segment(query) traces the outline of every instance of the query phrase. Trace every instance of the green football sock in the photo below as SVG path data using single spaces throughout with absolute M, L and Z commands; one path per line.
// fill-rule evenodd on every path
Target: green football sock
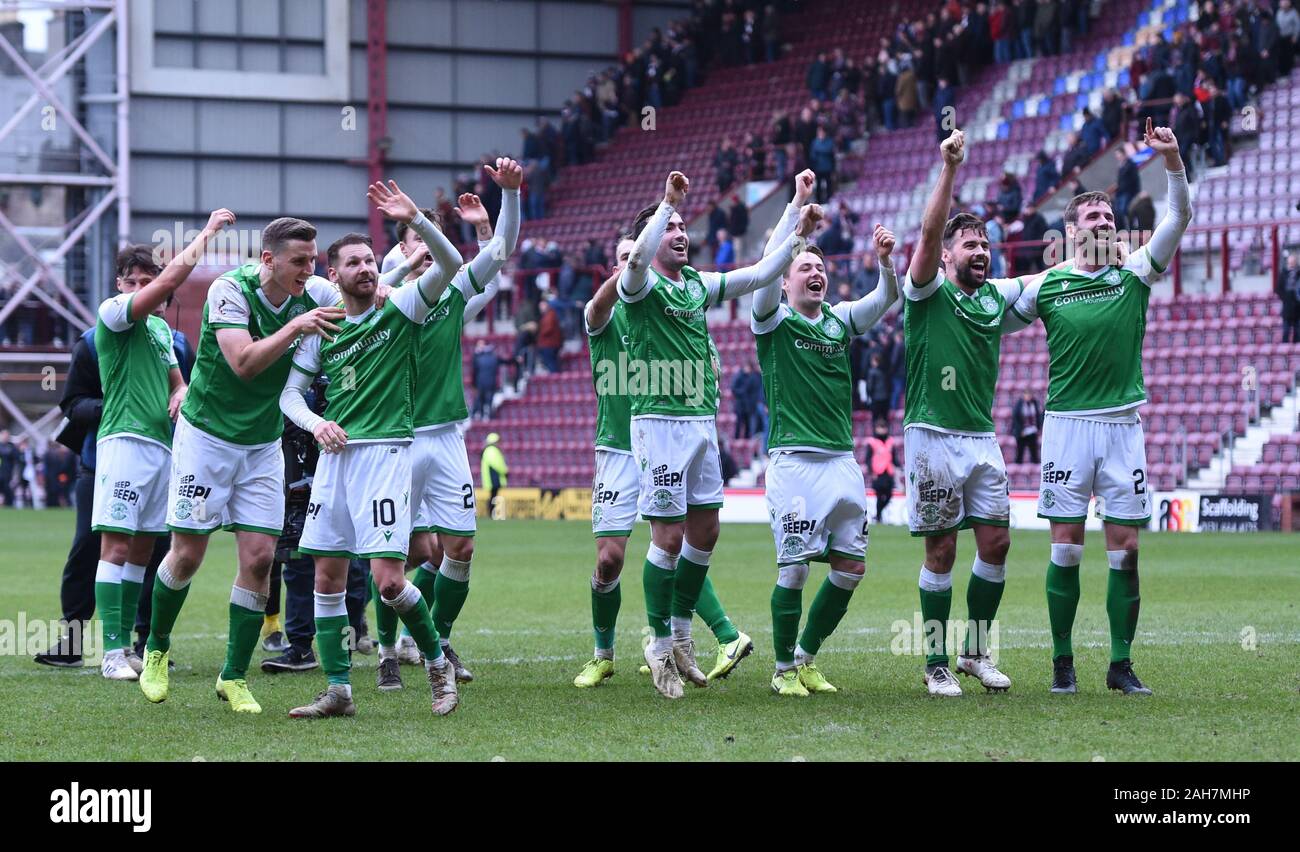
M 676 575 L 671 605 L 671 615 L 675 618 L 689 619 L 693 616 L 704 582 L 707 577 L 708 566 L 689 560 L 684 556 L 678 556 Z
M 1048 566 L 1046 577 L 1046 590 L 1054 659 L 1063 656 L 1073 656 L 1072 643 L 1072 629 L 1080 597 L 1080 579 L 1079 566 L 1061 566 L 1052 562 Z
M 924 626 L 924 644 L 927 654 L 927 666 L 947 666 L 949 662 L 946 642 L 952 597 L 952 591 L 950 587 L 941 591 L 931 591 L 921 588 L 920 593 L 921 614 Z M 930 632 L 937 623 L 939 631 L 937 637 Z
M 964 644 L 964 654 L 969 655 L 978 655 L 983 656 L 989 654 L 988 642 L 990 626 L 995 619 L 1005 587 L 1005 582 L 994 582 L 972 573 L 967 589 L 968 627 Z
M 771 595 L 771 606 L 773 625 L 773 638 L 775 657 L 778 663 L 793 666 L 795 649 L 802 612 L 802 589 L 791 589 L 776 584 Z
M 696 604 L 696 613 L 710 628 L 720 645 L 724 645 L 739 638 L 739 632 L 734 626 L 728 617 L 717 595 L 710 578 L 705 576 Z
M 675 580 L 675 571 L 670 568 L 666 569 L 656 564 L 648 557 L 643 566 L 643 586 L 648 623 L 657 639 L 663 639 L 671 636 L 670 618 Z
M 165 560 L 158 569 L 152 591 L 150 632 L 147 642 L 147 650 L 167 652 L 170 648 L 170 635 L 176 623 L 189 591 L 190 582 L 174 579 Z
M 1111 663 L 1130 660 L 1130 649 L 1136 630 L 1140 607 L 1139 580 L 1135 557 L 1132 567 L 1122 566 L 1127 551 L 1107 551 L 1112 567 L 1109 572 L 1106 605 L 1109 623 L 1111 646 Z
M 468 596 L 470 563 L 452 560 L 448 557 L 444 557 L 443 563 L 436 576 L 432 606 L 433 614 L 433 622 L 443 640 L 450 638 L 452 628 L 462 609 Z
M 221 680 L 245 679 L 251 657 L 260 636 L 265 604 L 263 598 L 262 603 L 263 609 L 254 609 L 233 601 L 229 605 L 229 631 L 225 664 L 220 675 Z M 248 598 L 253 594 L 237 587 L 232 590 L 232 597 Z
M 612 652 L 615 641 L 615 627 L 618 613 L 621 606 L 621 583 L 615 582 L 614 586 L 604 591 L 598 591 L 593 583 L 591 594 L 591 608 L 595 647 L 599 650 Z
M 436 660 L 443 655 L 433 615 L 418 588 L 408 582 L 393 603 L 393 607 L 428 662 Z
M 436 593 L 436 582 L 438 575 L 437 568 L 429 563 L 425 563 L 416 569 L 411 580 L 420 591 L 425 600 L 427 605 L 432 606 Z
M 862 575 L 848 575 L 842 574 L 837 578 L 842 585 L 853 585 L 847 589 L 838 584 L 829 576 L 824 580 L 809 610 L 809 618 L 799 641 L 799 647 L 810 655 L 817 654 L 824 640 L 829 637 L 846 613 L 857 580 Z
M 141 565 L 136 565 L 128 562 L 122 566 L 120 621 L 124 648 L 133 646 L 133 634 L 143 580 L 146 567 Z
M 126 647 L 121 630 L 121 575 L 122 567 L 100 559 L 97 568 L 94 589 L 96 607 L 102 626 L 102 646 L 105 653 Z
M 376 616 L 376 631 L 380 645 L 385 648 L 392 648 L 396 646 L 399 619 L 395 611 L 382 600 L 372 575 L 369 580 L 370 593 L 374 600 Z
M 315 617 L 317 648 L 322 668 L 329 684 L 350 684 L 350 653 L 345 645 L 344 632 L 349 626 L 347 615 L 335 615 Z

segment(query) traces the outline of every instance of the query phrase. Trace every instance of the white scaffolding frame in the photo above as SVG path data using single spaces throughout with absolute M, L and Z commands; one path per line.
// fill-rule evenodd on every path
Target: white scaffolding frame
M 34 296 L 75 326 L 94 325 L 95 314 L 60 277 L 51 265 L 60 262 L 99 220 L 115 211 L 117 215 L 117 244 L 126 244 L 130 230 L 129 93 L 129 0 L 18 0 L 6 5 L 6 11 L 101 11 L 105 15 L 34 69 L 17 47 L 0 37 L 0 51 L 30 84 L 32 92 L 20 108 L 0 127 L 1 144 L 35 107 L 52 107 L 94 159 L 90 163 L 103 173 L 0 173 L 0 184 L 65 187 L 101 187 L 108 190 L 101 200 L 64 224 L 65 236 L 47 259 L 1 211 L 0 230 L 9 235 L 36 269 L 24 279 L 14 267 L 0 267 L 0 282 L 19 281 L 17 289 L 0 309 L 0 323 L 4 323 L 28 296 Z M 111 157 L 76 118 L 73 109 L 55 93 L 54 86 L 71 71 L 94 45 L 112 39 L 114 44 L 115 93 L 94 98 L 95 103 L 112 103 L 116 106 L 115 155 Z M 34 420 L 27 417 L 0 385 L 0 407 L 11 415 L 23 434 L 43 447 L 60 414 L 57 405 Z M 70 357 L 65 353 L 11 351 L 0 354 L 0 365 L 22 363 L 68 364 Z

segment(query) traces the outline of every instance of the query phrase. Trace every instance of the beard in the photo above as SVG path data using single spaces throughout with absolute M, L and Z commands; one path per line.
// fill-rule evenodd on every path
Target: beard
M 978 280 L 969 262 L 957 267 L 956 272 L 957 283 L 972 290 L 977 289 L 987 281 L 987 266 L 985 266 L 982 277 Z

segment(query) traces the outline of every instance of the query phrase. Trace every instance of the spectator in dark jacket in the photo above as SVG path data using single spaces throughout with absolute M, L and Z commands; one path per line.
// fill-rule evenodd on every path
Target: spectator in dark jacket
M 1287 253 L 1285 269 L 1278 277 L 1275 287 L 1282 304 L 1283 335 L 1282 342 L 1300 343 L 1300 258 L 1294 250 Z
M 890 380 L 882 363 L 882 355 L 874 352 L 870 357 L 870 365 L 866 376 L 867 394 L 874 424 L 888 424 L 890 411 L 890 399 L 891 393 Z
M 810 166 L 816 174 L 816 193 L 817 203 L 824 204 L 828 201 L 832 191 L 831 183 L 836 169 L 836 154 L 834 142 L 829 136 L 824 126 L 818 126 L 817 134 L 810 148 Z
M 1032 203 L 1025 207 L 1022 215 L 1023 227 L 1016 241 L 1032 243 L 1017 250 L 1017 271 L 1039 272 L 1045 269 L 1043 245 L 1039 244 L 1048 230 L 1048 222 Z
M 932 107 L 935 119 L 937 140 L 941 143 L 945 140 L 955 126 L 955 120 L 951 111 L 955 108 L 955 92 L 946 78 L 939 78 L 932 102 Z
M 830 66 L 827 62 L 826 52 L 818 52 L 816 58 L 810 66 L 806 78 L 807 86 L 813 97 L 819 100 L 825 100 L 829 99 Z
M 738 439 L 756 436 L 760 421 L 758 409 L 763 397 L 762 380 L 755 364 L 750 363 L 743 366 L 733 379 L 731 387 L 733 398 L 733 408 L 736 419 L 734 438 Z
M 1089 160 L 1100 151 L 1105 140 L 1105 129 L 1102 121 L 1086 107 L 1083 111 L 1083 124 L 1080 131 L 1080 137 L 1084 143 Z
M 1113 140 L 1119 138 L 1122 129 L 1124 104 L 1117 90 L 1111 89 L 1104 93 L 1101 120 L 1107 140 Z
M 744 240 L 748 230 L 749 220 L 749 210 L 737 193 L 731 196 L 731 207 L 726 228 L 733 240 L 733 244 L 737 257 L 742 256 Z
M 3 498 L 3 506 L 14 507 L 14 494 L 12 484 L 15 472 L 18 466 L 19 456 L 17 446 L 10 441 L 10 433 L 6 430 L 0 430 L 0 498 Z
M 996 201 L 998 208 L 1004 210 L 1019 210 L 1023 200 L 1021 187 L 1014 174 L 1005 171 L 999 184 L 999 189 Z
M 718 242 L 717 233 L 728 228 L 729 221 L 727 210 L 720 207 L 714 202 L 710 202 L 708 206 L 708 219 L 707 244 L 716 252 Z
M 1155 221 L 1155 209 L 1153 200 L 1149 193 L 1140 192 L 1130 204 L 1126 214 L 1127 228 L 1147 234 L 1153 230 Z
M 1068 177 L 1073 170 L 1083 168 L 1088 162 L 1090 158 L 1088 153 L 1086 144 L 1079 134 L 1073 132 L 1069 138 L 1069 145 L 1062 161 L 1061 174 L 1062 179 Z
M 476 345 L 473 358 L 473 378 L 476 394 L 474 416 L 479 419 L 490 419 L 493 413 L 492 406 L 493 397 L 498 387 L 498 378 L 501 361 L 495 349 L 485 339 L 480 339 Z
M 1031 197 L 1031 201 L 1037 201 L 1060 183 L 1060 175 L 1052 158 L 1044 151 L 1039 151 L 1036 156 L 1037 165 L 1036 169 L 1034 190 Z M 1006 208 L 999 204 L 999 209 L 1015 211 L 1019 209 L 1019 206 Z
M 1128 207 L 1141 191 L 1140 177 L 1137 164 L 1130 158 L 1122 146 L 1116 150 L 1116 158 L 1119 163 L 1116 192 L 1114 198 L 1113 210 L 1118 228 L 1129 228 L 1127 213 Z
M 1022 463 L 1024 454 L 1028 452 L 1033 463 L 1040 463 L 1039 447 L 1039 438 L 1043 421 L 1043 409 L 1039 402 L 1035 399 L 1031 390 L 1025 389 L 1013 408 L 1011 430 L 1017 444 L 1016 463 Z

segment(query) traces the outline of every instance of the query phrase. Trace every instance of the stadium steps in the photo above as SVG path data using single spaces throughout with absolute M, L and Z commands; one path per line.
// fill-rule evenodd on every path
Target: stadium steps
M 1229 473 L 1236 467 L 1253 467 L 1262 461 L 1264 445 L 1274 436 L 1293 434 L 1297 432 L 1297 422 L 1300 418 L 1300 387 L 1289 392 L 1280 405 L 1275 406 L 1269 414 L 1261 418 L 1260 422 L 1247 428 L 1246 434 L 1215 455 L 1210 464 L 1188 480 L 1188 488 L 1195 491 L 1218 492 L 1223 490 Z

